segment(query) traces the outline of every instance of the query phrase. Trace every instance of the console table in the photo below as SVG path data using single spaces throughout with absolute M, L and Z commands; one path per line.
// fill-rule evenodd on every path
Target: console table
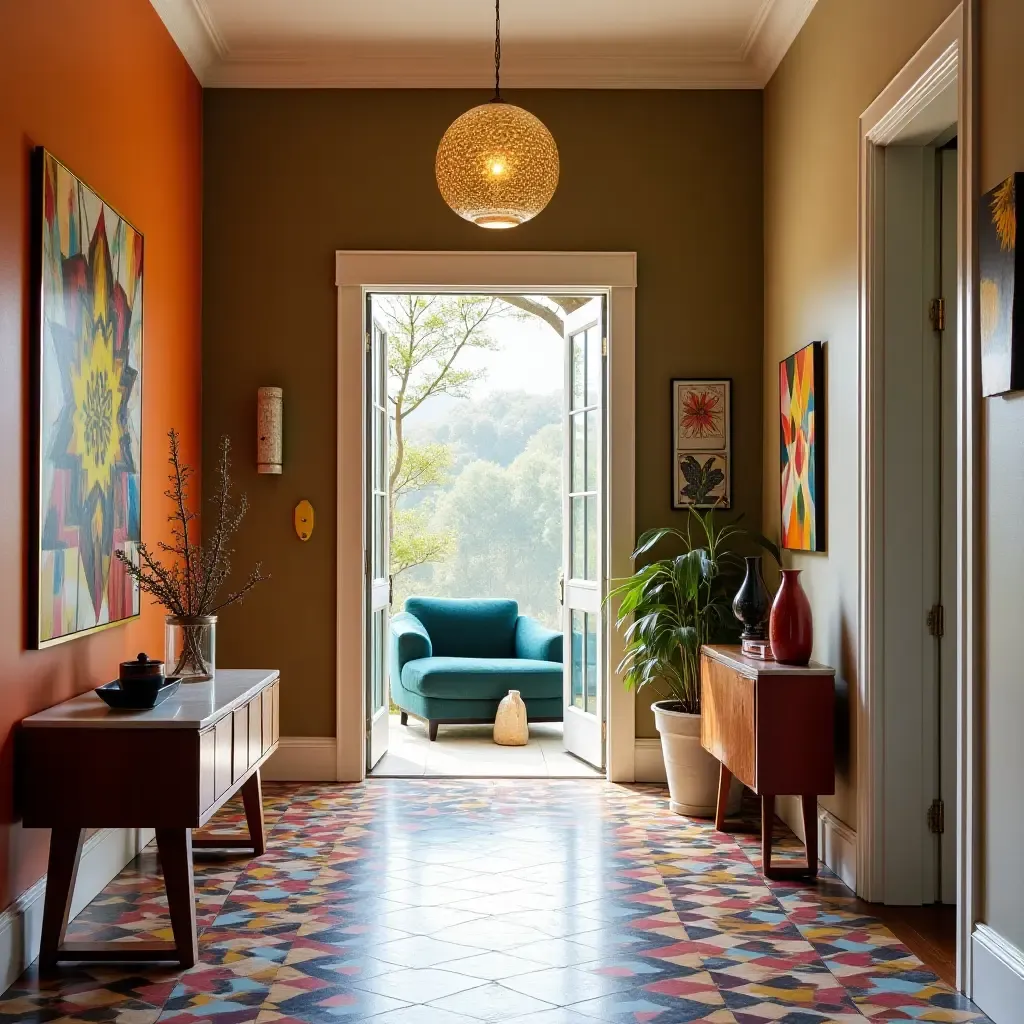
M 744 657 L 738 646 L 705 646 L 702 650 L 702 745 L 721 762 L 715 826 L 725 830 L 725 813 L 731 780 L 734 776 L 762 799 L 762 870 L 766 877 L 777 879 L 815 877 L 818 870 L 817 839 L 817 797 L 835 792 L 834 739 L 834 669 L 814 662 L 804 668 Z M 772 836 L 776 795 L 800 795 L 805 833 L 806 866 L 772 868 Z
M 39 965 L 50 969 L 60 961 L 113 960 L 176 960 L 184 967 L 194 966 L 198 955 L 192 846 L 251 848 L 257 856 L 265 850 L 260 768 L 277 747 L 279 735 L 279 673 L 271 670 L 218 670 L 212 682 L 182 683 L 178 691 L 151 711 L 114 711 L 91 691 L 23 720 L 21 790 L 24 825 L 51 829 Z M 152 944 L 116 942 L 85 944 L 64 942 L 78 865 L 87 828 L 154 828 L 168 899 L 174 941 Z M 241 791 L 249 834 L 192 841 L 192 829 L 202 826 L 236 792 Z

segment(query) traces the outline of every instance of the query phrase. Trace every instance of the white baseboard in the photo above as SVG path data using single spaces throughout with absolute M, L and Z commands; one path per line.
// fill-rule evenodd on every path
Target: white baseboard
M 84 844 L 70 915 L 72 919 L 155 837 L 152 829 L 105 829 L 92 834 Z M 46 881 L 45 875 L 23 893 L 0 914 L 0 990 L 5 991 L 38 956 L 40 944 Z
M 278 750 L 269 758 L 262 771 L 263 778 L 268 781 L 336 781 L 337 775 L 336 738 L 332 737 L 280 737 Z
M 1024 953 L 1001 935 L 985 924 L 977 924 L 971 937 L 972 947 L 972 965 L 971 996 L 976 1005 L 996 1024 L 1018 1024 L 1024 1004 Z
M 660 737 L 654 738 L 636 738 L 634 748 L 634 780 L 639 783 L 665 783 L 667 779 Z
M 856 832 L 830 812 L 818 806 L 818 839 L 819 857 L 852 891 L 856 892 L 857 839 Z

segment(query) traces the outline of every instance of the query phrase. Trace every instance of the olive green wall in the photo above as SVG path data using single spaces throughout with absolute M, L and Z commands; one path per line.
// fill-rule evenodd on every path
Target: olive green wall
M 734 381 L 734 505 L 757 527 L 762 507 L 762 96 L 749 91 L 538 91 L 508 95 L 544 119 L 561 149 L 561 183 L 553 202 L 536 220 L 511 232 L 485 232 L 455 217 L 442 202 L 433 179 L 435 146 L 449 123 L 483 94 L 455 91 L 319 91 L 207 90 L 204 99 L 204 490 L 209 494 L 216 442 L 225 431 L 235 440 L 235 478 L 252 503 L 234 558 L 240 572 L 259 557 L 274 579 L 223 616 L 217 639 L 221 664 L 279 666 L 283 672 L 283 735 L 330 735 L 334 732 L 336 408 L 336 300 L 333 257 L 336 249 L 428 249 L 627 250 L 638 252 L 636 494 L 637 530 L 672 522 L 680 516 L 670 510 L 670 379 L 674 376 L 731 376 Z M 285 394 L 284 474 L 276 479 L 255 474 L 254 396 L 259 385 L 281 385 Z M 316 530 L 307 544 L 296 540 L 291 509 L 304 497 L 316 508 Z M 655 735 L 648 711 L 638 716 L 638 735 Z

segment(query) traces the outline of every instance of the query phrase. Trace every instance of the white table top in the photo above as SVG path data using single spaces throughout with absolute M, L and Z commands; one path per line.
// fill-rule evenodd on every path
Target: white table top
M 153 709 L 138 711 L 115 710 L 107 706 L 95 692 L 90 691 L 24 719 L 23 726 L 31 728 L 172 728 L 205 729 L 244 703 L 279 676 L 279 670 L 255 669 L 236 670 L 218 669 L 213 680 L 193 683 L 182 682 L 177 691 Z

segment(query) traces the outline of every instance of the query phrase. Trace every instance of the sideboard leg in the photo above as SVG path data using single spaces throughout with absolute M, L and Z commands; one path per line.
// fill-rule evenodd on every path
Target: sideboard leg
M 61 827 L 52 829 L 50 842 L 39 960 L 40 967 L 45 970 L 53 969 L 57 964 L 59 951 L 64 939 L 80 861 L 85 832 L 83 828 Z
M 728 801 L 733 775 L 723 762 L 720 765 L 720 773 L 715 820 L 715 828 L 719 831 L 724 831 Z
M 805 833 L 805 844 L 808 872 L 813 879 L 818 873 L 818 842 L 817 799 L 816 795 L 804 795 L 801 797 L 802 803 L 802 814 Z
M 765 876 L 769 876 L 771 872 L 772 843 L 774 822 L 775 802 L 775 795 L 762 794 L 762 872 Z
M 265 853 L 266 847 L 263 803 L 260 773 L 257 769 L 243 785 L 241 790 L 248 828 L 255 856 L 259 856 Z
M 197 963 L 198 953 L 191 828 L 162 828 L 156 830 L 156 837 L 166 888 L 174 940 L 179 961 L 183 968 L 191 968 Z

